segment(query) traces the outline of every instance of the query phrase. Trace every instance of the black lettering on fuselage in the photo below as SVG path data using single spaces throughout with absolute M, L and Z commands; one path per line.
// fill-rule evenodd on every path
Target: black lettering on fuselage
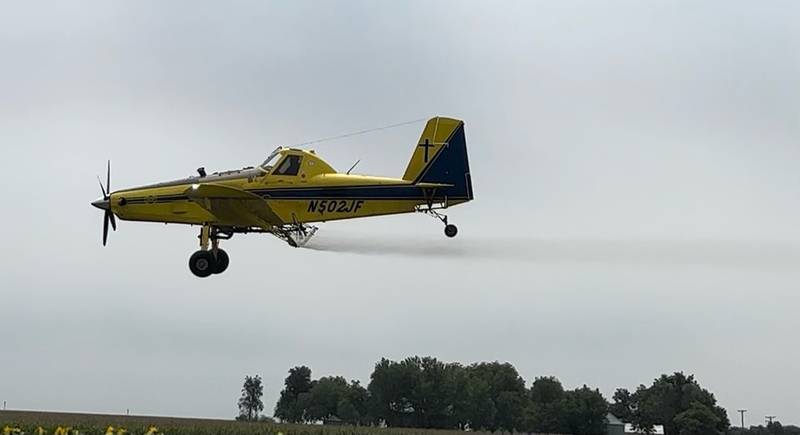
M 331 213 L 356 213 L 363 205 L 365 200 L 310 200 L 306 211 L 310 213 L 317 212 L 320 214 Z

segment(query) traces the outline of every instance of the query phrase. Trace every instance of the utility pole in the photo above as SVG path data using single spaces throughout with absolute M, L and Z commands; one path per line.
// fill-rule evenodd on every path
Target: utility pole
M 4 400 L 3 403 L 3 409 L 5 412 L 6 408 L 6 400 Z
M 741 409 L 737 410 L 741 415 L 741 428 L 744 429 L 744 414 L 748 411 L 745 409 Z
M 773 415 L 768 415 L 764 418 L 768 421 L 768 425 L 772 424 L 774 419 L 777 417 Z

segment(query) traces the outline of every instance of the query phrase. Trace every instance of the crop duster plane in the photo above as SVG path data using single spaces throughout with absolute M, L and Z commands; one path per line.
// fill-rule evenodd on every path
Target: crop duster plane
M 435 116 L 427 122 L 402 178 L 393 178 L 339 173 L 312 150 L 277 147 L 260 166 L 209 174 L 202 168 L 198 169 L 199 175 L 179 180 L 114 191 L 110 191 L 110 162 L 108 167 L 105 187 L 99 182 L 103 196 L 91 204 L 104 211 L 103 246 L 107 240 L 109 224 L 116 231 L 115 216 L 123 220 L 200 225 L 200 250 L 191 255 L 189 265 L 191 272 L 200 278 L 224 272 L 230 263 L 227 253 L 219 247 L 220 241 L 230 239 L 235 233 L 270 233 L 296 247 L 304 245 L 318 229 L 312 223 L 401 213 L 422 212 L 443 221 L 445 235 L 453 238 L 458 230 L 440 210 L 472 200 L 473 196 L 463 122 L 456 119 Z

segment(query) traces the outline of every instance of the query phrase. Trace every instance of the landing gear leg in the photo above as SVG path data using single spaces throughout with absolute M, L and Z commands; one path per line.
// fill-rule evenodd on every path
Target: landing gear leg
M 453 224 L 448 223 L 448 218 L 445 214 L 439 213 L 436 209 L 429 207 L 425 208 L 418 208 L 417 211 L 427 214 L 435 218 L 440 220 L 445 225 L 444 232 L 448 238 L 452 238 L 456 236 L 458 232 L 458 228 Z
M 226 270 L 229 264 L 229 257 L 227 253 L 219 247 L 219 238 L 215 236 L 211 240 L 211 245 L 212 247 L 211 252 L 215 259 L 215 266 L 213 272 L 215 274 L 220 274 Z
M 216 256 L 209 250 L 209 242 L 211 234 L 211 225 L 203 225 L 199 236 L 201 249 L 192 254 L 189 260 L 189 266 L 190 270 L 195 276 L 203 278 L 211 275 L 216 270 L 217 266 Z
M 200 241 L 200 247 L 202 251 L 207 251 L 209 247 L 209 243 L 211 232 L 211 226 L 206 224 L 202 226 L 200 236 L 199 235 Z

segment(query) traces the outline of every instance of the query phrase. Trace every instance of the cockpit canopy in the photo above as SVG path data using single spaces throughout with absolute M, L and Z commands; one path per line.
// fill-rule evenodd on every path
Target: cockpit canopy
M 285 148 L 279 146 L 271 153 L 269 155 L 266 159 L 260 166 L 260 168 L 269 173 L 271 169 L 277 161 L 279 156 L 281 152 Z
M 336 171 L 327 163 L 316 155 L 312 149 L 308 151 L 299 149 L 283 147 L 278 146 L 258 168 L 266 174 L 282 176 L 298 176 L 304 179 L 313 176 L 326 173 L 336 173 Z
M 286 152 L 289 151 L 299 151 L 278 146 L 259 167 L 267 173 L 271 172 L 275 175 L 298 175 L 303 158 L 301 154 Z M 275 171 L 271 171 L 276 163 L 280 166 Z M 280 161 L 279 157 L 285 154 L 285 158 Z

